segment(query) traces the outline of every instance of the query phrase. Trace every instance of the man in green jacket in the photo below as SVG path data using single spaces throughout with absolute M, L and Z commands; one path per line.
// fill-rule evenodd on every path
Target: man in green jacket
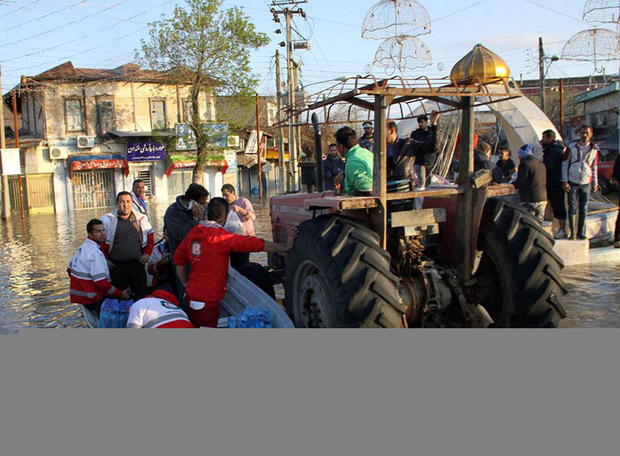
M 335 137 L 340 155 L 345 158 L 344 181 L 344 189 L 346 193 L 352 196 L 367 196 L 371 194 L 373 185 L 373 163 L 374 157 L 372 153 L 358 144 L 356 131 L 349 127 L 342 127 L 336 132 Z

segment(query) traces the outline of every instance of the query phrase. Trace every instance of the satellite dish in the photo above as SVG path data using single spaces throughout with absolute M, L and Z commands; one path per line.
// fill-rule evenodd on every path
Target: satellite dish
M 370 64 L 368 64 L 364 66 L 364 72 L 367 74 L 371 74 L 372 72 L 373 66 Z
M 442 63 L 438 63 L 437 68 L 438 71 L 443 71 L 444 69 L 444 64 Z

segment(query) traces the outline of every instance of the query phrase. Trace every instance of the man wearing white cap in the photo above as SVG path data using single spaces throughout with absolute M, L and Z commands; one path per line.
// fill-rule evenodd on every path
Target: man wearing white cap
M 522 206 L 539 220 L 543 222 L 545 210 L 547 203 L 546 180 L 546 169 L 544 164 L 540 160 L 533 156 L 533 146 L 529 144 L 525 144 L 519 149 L 518 154 L 520 161 L 518 169 L 518 176 L 514 186 L 519 189 Z

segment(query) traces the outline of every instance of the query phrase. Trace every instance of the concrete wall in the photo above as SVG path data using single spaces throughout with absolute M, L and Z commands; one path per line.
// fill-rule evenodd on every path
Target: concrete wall
M 31 148 L 22 151 L 24 158 L 24 170 L 25 174 L 53 173 L 55 170 L 57 165 L 56 161 L 51 161 L 49 158 L 49 149 L 46 147 L 37 147 Z

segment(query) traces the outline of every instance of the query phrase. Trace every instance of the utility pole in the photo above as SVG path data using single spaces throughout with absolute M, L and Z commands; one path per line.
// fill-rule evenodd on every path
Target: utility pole
M 15 146 L 19 151 L 20 147 L 19 134 L 17 112 L 17 106 L 16 89 L 14 89 L 12 94 L 13 102 L 13 109 L 15 129 Z M 20 206 L 21 218 L 24 219 L 25 217 L 24 213 L 23 196 L 22 176 L 20 171 L 20 173 L 18 176 L 19 194 Z M 21 159 L 21 152 L 18 153 Z
M 279 193 L 282 194 L 286 191 L 285 157 L 284 153 L 283 132 L 281 124 L 278 125 L 278 142 L 279 160 L 280 168 L 279 166 L 280 180 Z M 277 93 L 276 91 L 277 101 L 278 123 L 281 123 L 282 98 L 281 87 L 281 78 L 280 55 L 278 50 L 276 50 L 276 77 Z
M 2 180 L 2 219 L 7 219 L 10 215 L 10 209 L 8 187 L 8 177 L 2 174 L 1 176 Z M 6 147 L 5 129 L 4 116 L 4 101 L 2 98 L 1 103 L 0 122 L 0 149 L 5 149 Z M 2 173 L 2 159 L 0 153 L 0 173 Z M 1 70 L 1 65 L 0 68 L 0 89 L 2 85 Z M 17 124 L 15 128 L 17 131 Z
M 542 37 L 539 37 L 539 62 L 540 96 L 540 102 L 541 110 L 545 113 L 545 90 L 544 77 L 545 79 L 544 71 L 544 67 L 545 63 L 544 62 L 545 56 L 543 46 L 543 41 Z
M 564 86 L 563 79 L 560 79 L 559 82 L 560 114 L 560 129 L 561 129 L 560 133 L 563 138 L 564 134 L 564 118 L 565 114 L 564 109 Z
M 287 78 L 288 86 L 287 90 L 288 98 L 287 103 L 289 110 L 289 119 L 288 134 L 289 138 L 288 142 L 289 146 L 289 162 L 291 179 L 289 191 L 296 191 L 298 183 L 297 180 L 297 160 L 298 158 L 292 118 L 290 114 L 292 111 L 294 102 L 293 71 L 293 67 L 294 63 L 292 58 L 293 54 L 291 32 L 292 13 L 288 8 L 285 9 L 286 27 L 287 51 Z
M 261 146 L 260 123 L 260 100 L 259 95 L 260 94 L 256 93 L 256 111 L 257 133 L 257 141 L 258 175 L 258 187 L 259 199 L 263 197 L 262 182 L 262 167 Z
M 294 14 L 298 14 L 305 18 L 305 13 L 301 8 L 293 9 L 295 7 L 307 3 L 307 0 L 272 0 L 272 7 L 270 11 L 273 14 L 275 23 L 280 23 L 280 15 L 284 16 L 286 23 L 286 43 L 283 44 L 287 49 L 287 105 L 289 117 L 288 125 L 289 163 L 289 170 L 290 176 L 289 191 L 296 191 L 298 188 L 297 169 L 298 153 L 298 149 L 294 132 L 293 119 L 291 115 L 294 103 L 294 92 L 296 88 L 294 85 L 294 73 L 293 49 L 294 45 L 292 37 L 292 20 Z

